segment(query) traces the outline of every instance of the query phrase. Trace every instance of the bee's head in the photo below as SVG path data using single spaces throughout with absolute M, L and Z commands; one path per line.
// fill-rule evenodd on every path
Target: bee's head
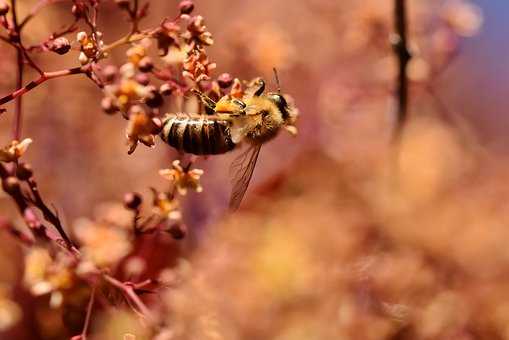
M 289 117 L 290 116 L 288 103 L 287 102 L 283 95 L 282 95 L 278 93 L 268 93 L 268 98 L 277 106 L 280 111 L 282 115 L 282 118 L 286 121 Z

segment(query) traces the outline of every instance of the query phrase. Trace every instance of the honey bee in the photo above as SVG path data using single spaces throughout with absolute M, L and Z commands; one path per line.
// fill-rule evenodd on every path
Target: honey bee
M 285 129 L 294 136 L 298 132 L 294 125 L 297 117 L 297 111 L 281 93 L 277 73 L 275 73 L 279 91 L 264 94 L 265 88 L 265 82 L 260 78 L 254 81 L 252 86 L 246 91 L 246 95 L 240 100 L 228 95 L 222 97 L 216 102 L 198 91 L 194 91 L 200 98 L 209 114 L 197 114 L 179 113 L 169 114 L 164 118 L 161 138 L 169 145 L 182 152 L 198 155 L 212 155 L 223 154 L 238 148 L 243 144 L 248 144 L 248 148 L 234 160 L 230 168 L 230 174 L 233 185 L 229 205 L 230 209 L 237 210 L 244 196 L 252 176 L 262 145 L 276 137 L 280 130 Z

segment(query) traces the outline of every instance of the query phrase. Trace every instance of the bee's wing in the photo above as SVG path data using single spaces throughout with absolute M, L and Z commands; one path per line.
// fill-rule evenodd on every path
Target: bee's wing
M 251 146 L 234 160 L 230 168 L 230 174 L 232 181 L 232 190 L 229 204 L 230 210 L 234 211 L 238 209 L 247 189 L 253 173 L 261 148 L 261 144 Z

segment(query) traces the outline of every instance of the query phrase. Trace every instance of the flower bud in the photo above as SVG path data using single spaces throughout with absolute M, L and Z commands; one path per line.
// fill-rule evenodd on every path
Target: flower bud
M 227 88 L 231 86 L 233 82 L 233 77 L 228 73 L 222 73 L 217 79 L 217 81 L 220 87 L 224 89 L 225 88 Z
M 112 98 L 108 97 L 104 97 L 101 102 L 101 107 L 104 112 L 108 114 L 113 114 L 117 112 L 118 111 L 118 107 L 115 104 Z
M 141 85 L 146 86 L 150 83 L 150 79 L 148 75 L 143 73 L 138 73 L 135 77 L 136 82 L 137 82 Z
M 27 163 L 21 163 L 17 166 L 16 173 L 16 177 L 21 180 L 24 181 L 25 181 L 32 177 L 33 175 L 33 171 L 31 165 Z
M 78 58 L 78 62 L 79 61 L 81 65 L 83 65 L 87 64 L 89 60 L 85 53 L 81 52 L 80 53 Z
M 150 72 L 153 68 L 154 66 L 151 58 L 149 57 L 144 57 L 139 61 L 138 66 L 139 70 L 143 72 Z
M 20 184 L 19 180 L 15 177 L 13 176 L 9 176 L 2 180 L 2 187 L 5 192 L 9 194 L 14 194 L 20 191 Z
M 72 5 L 72 13 L 76 19 L 79 19 L 83 17 L 85 12 L 84 5 L 80 3 L 79 3 Z
M 180 240 L 186 237 L 187 233 L 187 229 L 185 225 L 181 223 L 175 223 L 177 224 L 173 224 L 168 230 L 168 233 L 176 240 Z
M 171 85 L 167 83 L 165 83 L 161 85 L 159 91 L 161 95 L 166 96 L 171 95 L 173 91 L 173 89 Z
M 133 210 L 137 210 L 140 206 L 142 203 L 142 198 L 140 194 L 133 192 L 129 192 L 124 195 L 124 206 L 128 209 Z
M 82 31 L 81 31 L 77 33 L 76 40 L 81 44 L 82 44 L 87 40 L 88 36 L 86 32 Z
M 47 46 L 49 50 L 56 53 L 60 55 L 63 55 L 67 53 L 71 49 L 71 45 L 67 38 L 63 37 L 62 37 L 55 39 L 48 42 Z
M 105 67 L 103 71 L 103 75 L 105 79 L 105 81 L 109 83 L 113 82 L 118 73 L 118 70 L 116 66 L 112 65 L 109 65 Z
M 179 3 L 179 9 L 181 14 L 189 14 L 193 11 L 194 7 L 194 5 L 193 1 L 189 0 L 184 0 Z
M 0 0 L 0 16 L 4 16 L 5 15 L 9 12 L 10 8 L 8 4 L 3 0 Z
M 151 90 L 145 101 L 145 104 L 150 107 L 153 108 L 157 108 L 162 106 L 164 102 L 162 95 L 155 89 L 155 88 Z

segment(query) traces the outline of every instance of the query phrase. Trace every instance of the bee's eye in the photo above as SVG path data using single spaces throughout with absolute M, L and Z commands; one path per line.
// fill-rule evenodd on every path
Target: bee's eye
M 289 117 L 288 110 L 288 106 L 287 102 L 283 96 L 279 94 L 272 94 L 271 97 L 273 101 L 277 106 L 281 112 L 283 116 L 284 119 L 287 119 L 288 115 Z

